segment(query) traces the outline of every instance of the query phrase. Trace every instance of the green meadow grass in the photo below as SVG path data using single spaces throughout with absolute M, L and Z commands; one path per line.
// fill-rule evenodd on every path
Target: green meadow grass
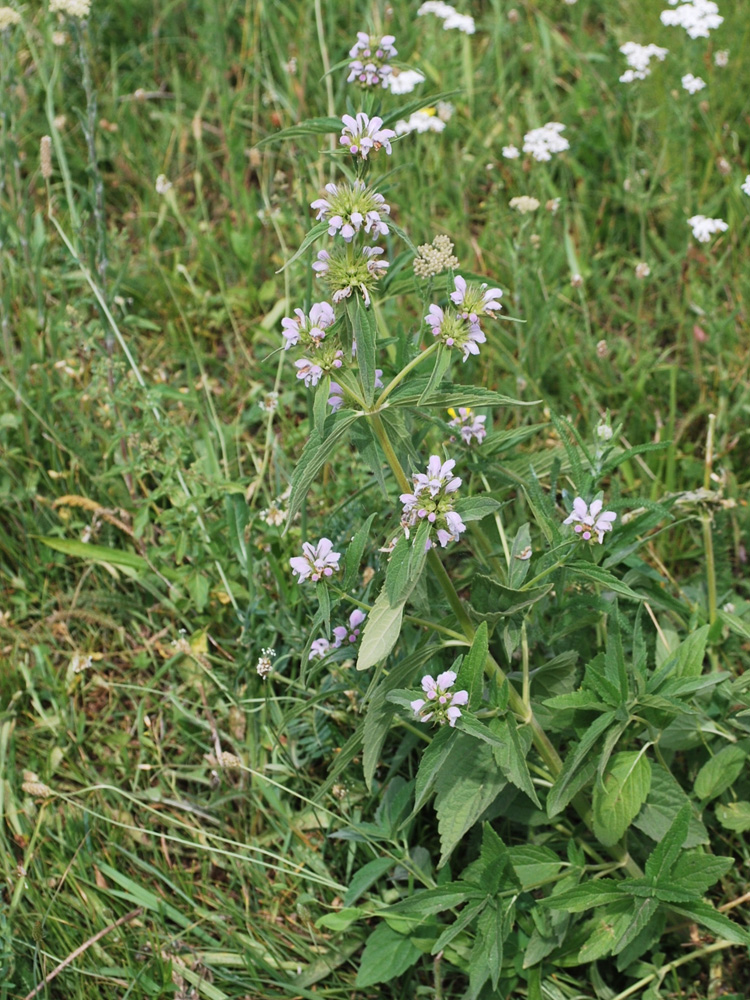
M 750 198 L 739 189 L 750 168 L 750 74 L 740 54 L 750 46 L 750 18 L 741 0 L 720 0 L 724 24 L 706 41 L 659 23 L 660 5 L 640 0 L 472 2 L 478 32 L 470 37 L 415 14 L 419 3 L 204 2 L 107 4 L 95 1 L 84 32 L 27 2 L 20 25 L 0 34 L 0 769 L 0 1000 L 25 997 L 83 943 L 127 914 L 129 919 L 86 948 L 38 996 L 69 999 L 120 998 L 459 997 L 466 985 L 429 960 L 385 987 L 354 987 L 364 929 L 339 934 L 315 922 L 339 909 L 354 871 L 375 857 L 404 858 L 400 837 L 362 844 L 327 836 L 341 825 L 371 821 L 378 802 L 365 786 L 357 758 L 335 779 L 330 770 L 354 729 L 367 682 L 340 659 L 329 669 L 301 669 L 312 605 L 287 570 L 309 523 L 350 538 L 376 503 L 357 466 L 324 473 L 288 534 L 256 516 L 284 494 L 308 432 L 308 404 L 280 350 L 280 319 L 313 294 L 308 254 L 281 272 L 311 225 L 309 205 L 332 175 L 329 137 L 303 135 L 286 142 L 262 141 L 309 118 L 358 110 L 343 64 L 357 31 L 372 27 L 394 33 L 400 57 L 428 77 L 419 93 L 442 95 L 455 109 L 444 131 L 398 139 L 382 186 L 397 221 L 418 245 L 446 232 L 464 268 L 504 288 L 507 322 L 466 368 L 468 379 L 537 405 L 495 411 L 494 428 L 509 434 L 507 475 L 533 464 L 543 478 L 563 449 L 549 413 L 566 416 L 584 437 L 608 414 L 625 447 L 664 443 L 625 462 L 610 487 L 625 510 L 630 495 L 656 500 L 679 493 L 676 519 L 649 539 L 641 554 L 669 590 L 671 609 L 658 615 L 667 643 L 729 603 L 748 631 L 714 653 L 717 665 L 739 677 L 750 663 L 747 568 L 750 381 L 748 331 Z M 661 957 L 664 997 L 745 996 L 750 970 L 741 948 L 681 962 L 690 933 L 676 927 Z M 748 836 L 716 827 L 714 847 L 738 862 L 711 898 L 747 924 Z M 500 149 L 547 120 L 565 123 L 571 150 L 548 164 L 504 159 Z M 409 259 L 392 266 L 392 294 L 382 305 L 394 332 L 416 332 L 425 312 L 412 293 Z M 570 961 L 538 986 L 545 1000 L 616 996 Z M 619 45 L 631 39 L 666 46 L 671 54 L 643 81 L 624 86 Z M 692 240 L 686 218 L 696 213 L 725 219 L 729 230 L 705 244 Z M 47 183 L 39 171 L 39 142 L 53 137 L 53 174 Z M 277 650 L 272 679 L 261 681 L 255 665 L 265 646 Z M 521 194 L 541 201 L 536 213 L 520 216 L 508 203 Z M 679 84 L 687 71 L 705 78 L 707 89 L 690 97 Z M 526 519 L 521 497 L 509 511 L 509 535 Z M 52 795 L 23 791 L 31 771 Z M 272 420 L 262 405 L 272 390 L 280 395 Z M 715 50 L 730 49 L 727 68 L 714 65 Z M 383 759 L 381 781 L 404 763 Z M 383 95 L 388 111 L 413 98 Z M 173 186 L 162 196 L 154 184 L 163 173 Z M 228 751 L 242 767 L 221 766 Z

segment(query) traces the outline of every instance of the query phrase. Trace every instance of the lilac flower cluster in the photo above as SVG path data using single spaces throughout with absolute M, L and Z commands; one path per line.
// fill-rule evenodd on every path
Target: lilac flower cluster
M 459 429 L 462 441 L 467 445 L 471 444 L 473 439 L 480 445 L 487 433 L 485 426 L 486 416 L 482 415 L 476 416 L 470 407 L 459 407 L 458 414 L 452 407 L 447 411 L 453 419 L 449 422 L 449 426 Z
M 385 35 L 381 37 L 371 36 L 364 32 L 357 32 L 357 41 L 350 51 L 349 56 L 353 60 L 349 65 L 349 74 L 346 82 L 355 82 L 364 88 L 376 87 L 381 86 L 387 89 L 392 70 L 388 61 L 397 55 L 397 51 L 394 45 L 395 37 L 391 35 Z
M 301 583 L 310 578 L 312 582 L 317 582 L 324 577 L 329 577 L 340 569 L 339 562 L 341 554 L 333 550 L 333 544 L 328 538 L 322 537 L 314 547 L 311 542 L 303 542 L 302 549 L 303 555 L 290 558 L 292 573 L 298 577 L 298 582 Z
M 337 649 L 346 644 L 352 646 L 358 641 L 361 629 L 360 628 L 366 617 L 366 613 L 358 609 L 354 609 L 349 616 L 347 625 L 336 626 L 333 630 L 333 643 L 324 637 L 314 640 L 310 647 L 309 659 L 322 658 L 333 649 Z
M 363 181 L 356 180 L 351 184 L 340 184 L 330 183 L 324 186 L 329 198 L 321 198 L 311 203 L 311 207 L 319 213 L 315 217 L 319 220 L 326 219 L 329 224 L 328 233 L 332 236 L 338 234 L 349 243 L 362 228 L 375 239 L 388 233 L 388 226 L 381 216 L 390 214 L 390 207 L 382 196 L 368 187 Z
M 426 697 L 411 701 L 410 705 L 418 721 L 426 723 L 432 719 L 438 724 L 443 725 L 447 722 L 453 728 L 457 720 L 462 714 L 459 707 L 467 705 L 469 697 L 466 690 L 450 692 L 458 676 L 452 669 L 442 673 L 435 679 L 430 675 L 426 675 L 422 678 L 421 685 Z
M 370 151 L 377 152 L 380 148 L 384 148 L 387 155 L 391 155 L 392 151 L 390 140 L 396 136 L 395 131 L 388 128 L 382 129 L 383 119 L 377 116 L 371 118 L 363 112 L 358 112 L 356 117 L 347 114 L 342 117 L 343 127 L 339 142 L 348 148 L 351 154 L 366 160 Z
M 424 519 L 434 527 L 441 547 L 445 547 L 452 541 L 458 541 L 461 533 L 465 530 L 465 524 L 454 508 L 455 493 L 461 487 L 462 479 L 453 476 L 454 460 L 442 462 L 439 456 L 433 455 L 429 460 L 426 473 L 413 473 L 413 493 L 404 493 L 399 497 L 403 505 L 401 524 L 406 537 L 410 538 L 410 529 Z
M 450 296 L 456 310 L 446 310 L 432 303 L 425 321 L 431 328 L 433 336 L 439 339 L 446 347 L 456 347 L 462 350 L 464 363 L 471 354 L 479 355 L 479 344 L 486 342 L 486 337 L 479 323 L 480 317 L 485 315 L 493 318 L 502 307 L 499 300 L 503 293 L 499 288 L 487 289 L 486 283 L 480 286 L 468 285 L 463 277 L 458 276 L 454 279 L 455 289 Z
M 613 523 L 616 519 L 616 513 L 602 510 L 603 503 L 601 499 L 594 500 L 589 506 L 581 497 L 576 497 L 573 502 L 573 510 L 563 523 L 574 525 L 574 530 L 584 541 L 591 541 L 594 533 L 597 533 L 599 545 L 603 543 L 605 533 L 612 530 Z
M 283 317 L 282 322 L 282 332 L 285 351 L 299 344 L 312 352 L 312 357 L 306 357 L 295 361 L 296 375 L 308 387 L 314 387 L 325 374 L 341 367 L 343 354 L 335 342 L 326 339 L 326 331 L 335 323 L 335 314 L 332 306 L 327 302 L 314 303 L 307 315 L 300 309 L 294 309 L 294 317 Z

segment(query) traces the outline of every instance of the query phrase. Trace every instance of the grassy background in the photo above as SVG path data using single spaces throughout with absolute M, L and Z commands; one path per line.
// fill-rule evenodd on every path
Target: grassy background
M 416 244 L 449 233 L 463 266 L 504 287 L 508 312 L 526 323 L 504 325 L 467 377 L 566 414 L 586 434 L 608 409 L 630 445 L 670 440 L 669 447 L 622 466 L 619 488 L 652 497 L 685 492 L 686 516 L 648 543 L 649 558 L 678 596 L 663 628 L 678 631 L 706 609 L 704 551 L 694 492 L 704 487 L 707 414 L 716 414 L 713 515 L 719 601 L 745 609 L 748 441 L 747 247 L 749 199 L 738 188 L 749 169 L 750 86 L 740 56 L 750 31 L 742 0 L 721 3 L 725 24 L 706 42 L 658 24 L 659 6 L 639 0 L 521 3 L 475 2 L 476 36 L 444 31 L 436 18 L 414 18 L 418 4 L 136 3 L 95 4 L 85 33 L 27 5 L 23 25 L 1 36 L 0 231 L 0 867 L 0 997 L 22 997 L 87 938 L 138 906 L 143 912 L 87 950 L 48 989 L 47 997 L 230 997 L 288 997 L 291 974 L 297 996 L 350 996 L 360 940 L 315 929 L 314 920 L 337 904 L 355 866 L 400 844 L 365 848 L 325 837 L 330 824 L 369 816 L 373 806 L 355 767 L 312 803 L 354 725 L 360 683 L 342 663 L 305 681 L 298 670 L 309 610 L 284 568 L 308 522 L 324 515 L 333 537 L 352 533 L 364 517 L 356 469 L 328 479 L 286 538 L 256 515 L 282 494 L 307 432 L 305 399 L 278 356 L 280 319 L 311 292 L 305 261 L 278 274 L 310 225 L 309 204 L 330 175 L 327 139 L 255 147 L 262 138 L 309 117 L 357 109 L 340 68 L 356 32 L 371 24 L 396 35 L 400 57 L 426 73 L 425 92 L 450 93 L 456 111 L 442 134 L 406 137 L 395 146 L 383 192 Z M 549 120 L 565 122 L 571 150 L 550 164 L 504 160 L 500 148 Z M 542 426 L 513 460 L 546 462 L 560 447 L 536 408 L 495 414 L 496 430 Z M 671 53 L 648 80 L 624 87 L 618 46 L 629 39 L 666 45 Z M 394 296 L 384 306 L 394 330 L 413 331 L 423 313 L 418 298 Z M 723 217 L 730 230 L 707 245 L 690 240 L 687 215 Z M 55 169 L 48 189 L 38 169 L 38 146 L 56 118 Z M 521 217 L 507 206 L 520 193 L 560 201 L 560 209 Z M 707 996 L 703 970 L 686 966 L 675 979 L 675 995 Z M 252 511 L 246 551 L 232 535 L 234 503 L 245 495 Z M 408 978 L 375 995 L 434 995 L 428 978 Z M 262 684 L 254 665 L 266 645 L 277 650 L 274 682 Z M 95 273 L 122 340 L 115 339 L 83 270 Z M 87 152 L 88 109 L 82 58 L 92 75 L 94 163 Z M 120 553 L 83 561 L 74 544 L 83 538 Z M 561 997 L 595 994 L 566 971 L 557 982 Z M 21 790 L 27 770 L 56 793 L 47 800 Z M 688 71 L 707 79 L 707 89 L 689 97 L 678 81 Z M 748 844 L 734 836 L 730 843 L 746 879 Z M 260 404 L 273 388 L 281 395 L 272 421 Z M 222 749 L 242 758 L 239 771 L 216 763 Z M 728 68 L 713 65 L 716 48 L 730 49 Z M 174 185 L 165 197 L 153 185 L 162 172 Z M 633 274 L 639 259 L 651 265 L 646 281 Z M 48 201 L 74 255 L 48 217 Z M 408 100 L 384 95 L 386 109 Z

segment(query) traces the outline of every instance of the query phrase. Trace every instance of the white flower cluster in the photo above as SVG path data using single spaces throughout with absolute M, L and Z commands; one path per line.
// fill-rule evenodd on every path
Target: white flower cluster
M 741 190 L 750 197 L 750 174 L 748 174 L 745 179 L 741 186 Z
M 620 52 L 624 54 L 629 68 L 619 78 L 620 82 L 628 83 L 637 80 L 645 79 L 651 72 L 649 62 L 653 58 L 663 61 L 668 53 L 667 49 L 654 44 L 644 45 L 631 41 L 620 46 Z
M 457 268 L 460 260 L 452 254 L 454 245 L 447 235 L 441 234 L 434 238 L 432 244 L 426 244 L 418 246 L 418 256 L 414 258 L 413 267 L 415 275 L 423 278 L 432 277 L 446 270 Z
M 527 214 L 534 211 L 539 208 L 540 202 L 533 196 L 523 195 L 512 198 L 509 203 L 509 206 L 521 214 Z
M 711 218 L 701 215 L 696 215 L 686 220 L 692 229 L 694 237 L 701 242 L 709 242 L 711 236 L 719 232 L 725 232 L 728 228 L 728 224 L 722 220 L 717 218 Z
M 453 105 L 447 102 L 439 102 L 436 108 L 428 107 L 412 113 L 408 120 L 399 120 L 395 125 L 395 130 L 397 135 L 409 134 L 413 132 L 423 133 L 428 132 L 439 132 L 443 131 L 447 122 L 452 117 L 454 110 Z
M 690 0 L 690 2 L 680 4 L 673 10 L 668 9 L 661 12 L 660 19 L 664 25 L 683 27 L 690 38 L 709 37 L 710 31 L 720 26 L 723 22 L 723 17 L 719 15 L 717 4 L 711 0 Z M 674 7 L 678 0 L 667 0 Z
M 688 93 L 693 94 L 704 88 L 706 85 L 705 81 L 700 77 L 696 77 L 691 73 L 689 73 L 684 75 L 681 79 L 682 86 Z
M 532 155 L 536 161 L 549 161 L 553 155 L 569 149 L 569 142 L 560 134 L 566 129 L 562 123 L 550 122 L 543 126 L 532 130 L 524 135 L 523 151 Z
M 0 31 L 3 31 L 12 26 L 18 25 L 21 21 L 21 17 L 19 13 L 9 6 L 0 7 Z
M 74 18 L 83 19 L 89 16 L 91 4 L 91 0 L 50 0 L 49 9 L 51 13 L 60 13 Z
M 432 14 L 444 20 L 444 30 L 456 29 L 468 34 L 474 34 L 476 29 L 473 17 L 459 13 L 454 7 L 439 0 L 426 0 L 417 11 L 417 16 Z
M 419 85 L 425 81 L 425 76 L 420 72 L 416 70 L 403 70 L 395 74 L 391 74 L 388 78 L 387 83 L 387 87 L 393 94 L 398 96 L 410 93 Z

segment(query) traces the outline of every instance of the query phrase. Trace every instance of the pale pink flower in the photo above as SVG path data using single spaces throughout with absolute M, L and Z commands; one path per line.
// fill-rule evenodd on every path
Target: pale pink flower
M 328 538 L 322 537 L 315 547 L 309 542 L 302 542 L 303 555 L 290 558 L 290 564 L 293 575 L 298 575 L 298 582 L 302 583 L 309 578 L 314 582 L 318 582 L 322 577 L 329 577 L 340 569 L 339 562 L 341 554 L 333 551 L 333 544 Z

